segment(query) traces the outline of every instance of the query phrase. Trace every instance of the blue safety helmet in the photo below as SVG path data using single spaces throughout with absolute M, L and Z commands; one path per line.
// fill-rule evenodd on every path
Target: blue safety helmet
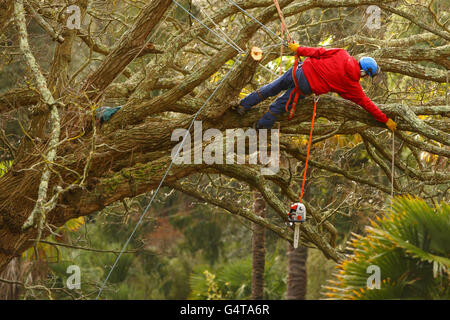
M 372 78 L 380 72 L 380 68 L 378 66 L 376 62 L 373 58 L 369 57 L 362 57 L 359 62 L 360 68 L 366 72 L 366 74 L 370 75 Z

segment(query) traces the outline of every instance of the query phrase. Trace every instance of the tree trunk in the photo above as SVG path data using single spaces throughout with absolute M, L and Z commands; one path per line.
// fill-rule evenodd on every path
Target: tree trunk
M 287 289 L 286 300 L 305 300 L 306 296 L 307 283 L 306 272 L 307 251 L 307 247 L 300 244 L 296 250 L 289 242 L 288 245 L 288 276 Z M 310 166 L 307 170 L 304 193 L 304 198 L 309 200 L 311 192 L 310 188 L 309 188 L 311 180 L 311 172 L 312 168 Z
M 265 259 L 265 228 L 258 224 L 253 223 L 252 251 L 252 291 L 251 300 L 259 300 L 263 299 L 264 293 L 264 281 Z M 266 204 L 261 194 L 255 191 L 253 195 L 254 195 L 254 211 L 255 215 L 265 218 L 266 214 Z
M 306 296 L 307 284 L 307 274 L 306 269 L 307 251 L 307 247 L 301 246 L 296 249 L 293 248 L 292 245 L 288 244 L 289 247 L 288 252 L 288 276 L 287 291 L 286 300 L 305 300 Z
M 21 275 L 20 268 L 20 258 L 15 256 L 10 262 L 3 272 L 0 273 L 0 278 L 9 282 L 0 281 L 0 300 L 15 300 L 19 299 L 20 291 L 21 288 L 19 284 Z

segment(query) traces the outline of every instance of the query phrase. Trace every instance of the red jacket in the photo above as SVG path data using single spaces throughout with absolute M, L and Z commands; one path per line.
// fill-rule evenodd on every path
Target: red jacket
M 330 92 L 336 92 L 342 97 L 351 101 L 361 106 L 373 116 L 376 120 L 385 123 L 389 120 L 384 113 L 366 96 L 360 84 L 360 67 L 358 62 L 346 51 L 342 49 L 331 49 L 304 47 L 297 48 L 297 55 L 309 57 L 303 62 L 303 70 L 313 92 L 318 95 Z

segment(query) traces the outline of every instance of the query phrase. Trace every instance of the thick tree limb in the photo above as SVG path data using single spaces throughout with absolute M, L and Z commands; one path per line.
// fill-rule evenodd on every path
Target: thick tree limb
M 398 9 L 390 5 L 383 3 L 376 4 L 381 8 L 385 10 L 396 14 L 410 21 L 423 29 L 435 34 L 439 36 L 448 41 L 450 41 L 450 33 L 444 30 L 440 30 L 429 25 L 421 21 L 421 19 L 408 12 L 406 12 L 403 10 Z
M 14 1 L 10 0 L 0 0 L 0 34 L 2 33 L 4 28 L 8 23 L 9 22 L 14 11 Z
M 49 143 L 49 148 L 46 157 L 48 164 L 44 169 L 41 179 L 38 191 L 38 196 L 35 207 L 26 221 L 23 226 L 24 231 L 25 230 L 36 224 L 36 220 L 39 216 L 41 222 L 41 226 L 40 230 L 42 230 L 42 222 L 46 213 L 45 205 L 51 172 L 51 163 L 55 160 L 56 154 L 56 146 L 59 142 L 60 128 L 60 121 L 58 108 L 56 102 L 53 97 L 47 86 L 46 80 L 43 76 L 37 63 L 30 49 L 28 42 L 28 34 L 26 29 L 25 14 L 23 3 L 23 0 L 17 0 L 15 3 L 14 13 L 15 11 L 16 21 L 20 38 L 20 47 L 26 59 L 28 65 L 32 72 L 43 100 L 50 108 L 51 137 Z
M 30 89 L 24 89 L 15 89 L 8 91 L 3 94 L 0 94 L 0 114 L 5 113 L 18 108 L 23 107 L 28 107 L 35 104 L 39 102 L 39 97 L 40 97 L 39 93 Z
M 429 80 L 441 83 L 447 83 L 447 75 L 448 71 L 437 69 L 438 68 L 425 67 L 418 64 L 413 64 L 395 59 L 391 59 L 377 58 L 377 61 L 381 67 L 383 72 L 391 72 L 401 74 L 420 79 Z
M 120 73 L 137 57 L 137 53 L 133 54 L 131 49 L 144 47 L 147 38 L 154 28 L 159 22 L 161 18 L 171 4 L 171 0 L 155 0 L 145 6 L 131 30 L 125 33 L 111 52 L 105 59 L 96 71 L 88 77 L 82 89 L 90 93 L 88 94 L 93 97 L 107 88 Z
M 365 45 L 369 44 L 379 48 L 390 47 L 408 47 L 418 43 L 430 41 L 440 37 L 435 34 L 427 32 L 403 38 L 391 39 L 382 39 L 372 38 L 357 34 L 341 39 L 334 41 L 332 44 L 333 47 L 344 47 L 350 45 Z
M 27 3 L 26 5 L 38 24 L 51 36 L 53 40 L 60 42 L 58 43 L 62 43 L 64 42 L 64 38 L 56 32 L 50 24 L 38 13 L 36 11 L 33 6 Z

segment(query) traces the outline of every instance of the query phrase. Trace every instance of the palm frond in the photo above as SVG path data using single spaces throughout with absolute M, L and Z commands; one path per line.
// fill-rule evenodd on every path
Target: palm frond
M 329 285 L 324 287 L 323 295 L 328 299 L 450 299 L 449 280 L 450 252 L 450 206 L 446 203 L 431 207 L 424 200 L 410 197 L 396 197 L 392 207 L 383 217 L 379 217 L 366 228 L 366 236 L 352 235 L 348 249 L 351 253 L 346 260 L 337 265 L 333 278 L 328 281 Z M 371 290 L 368 283 L 372 274 L 368 271 L 370 266 L 376 266 L 380 272 L 380 288 Z

